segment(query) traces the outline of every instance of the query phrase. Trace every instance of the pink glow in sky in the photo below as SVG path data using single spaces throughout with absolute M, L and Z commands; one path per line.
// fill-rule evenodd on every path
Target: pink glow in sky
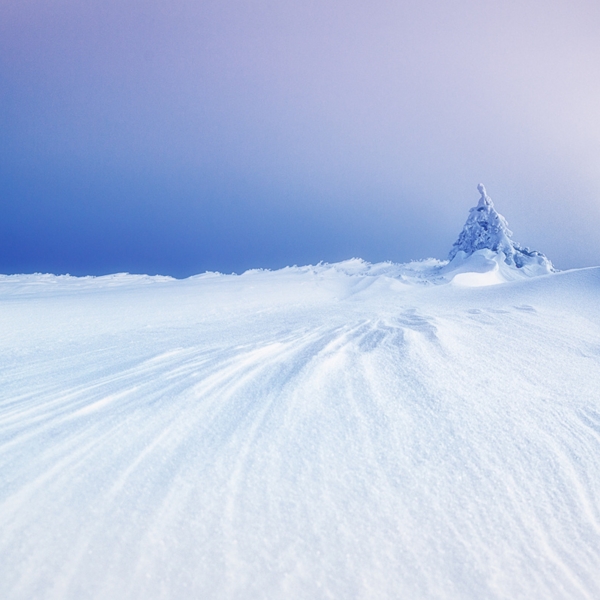
M 266 266 L 339 259 L 358 253 L 371 260 L 399 260 L 445 254 L 477 197 L 476 184 L 483 181 L 520 241 L 547 253 L 560 267 L 600 264 L 600 242 L 594 225 L 600 217 L 600 4 L 596 2 L 372 1 L 368 2 L 180 1 L 3 1 L 0 7 L 0 191 L 2 195 L 0 271 L 37 266 L 35 254 L 24 261 L 22 249 L 36 239 L 42 257 L 60 248 L 59 239 L 46 239 L 41 213 L 65 234 L 64 268 L 71 252 L 90 257 L 90 269 L 152 269 L 152 246 L 159 237 L 171 259 L 155 268 L 177 270 L 179 255 L 196 258 L 181 270 Z M 136 248 L 121 245 L 123 256 L 104 266 L 92 259 L 103 253 L 102 241 L 90 248 L 71 234 L 101 227 L 103 239 L 136 238 Z M 192 242 L 195 223 L 206 243 Z M 118 226 L 105 215 L 119 213 Z M 130 267 L 126 252 L 138 253 Z M 234 231 L 224 225 L 237 219 Z

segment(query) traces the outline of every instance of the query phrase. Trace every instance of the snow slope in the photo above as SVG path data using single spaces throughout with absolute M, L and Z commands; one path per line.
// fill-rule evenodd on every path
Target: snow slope
M 123 275 L 82 279 L 41 275 L 0 277 L 0 596 L 5 599 L 222 598 L 598 599 L 600 595 L 600 268 L 584 269 L 531 278 L 516 276 L 484 248 L 451 267 L 436 260 L 404 266 L 357 261 L 232 276 L 208 274 L 184 280 Z

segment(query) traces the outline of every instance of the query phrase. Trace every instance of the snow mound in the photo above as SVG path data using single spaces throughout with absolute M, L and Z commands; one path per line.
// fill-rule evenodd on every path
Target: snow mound
M 483 184 L 478 184 L 478 191 L 482 194 L 476 207 L 471 208 L 466 222 L 457 240 L 454 244 L 449 254 L 451 265 L 457 258 L 459 263 L 463 263 L 466 258 L 481 250 L 487 250 L 497 253 L 505 263 L 511 267 L 522 270 L 522 275 L 533 276 L 547 274 L 554 271 L 552 263 L 544 254 L 521 246 L 512 240 L 512 233 L 505 218 L 497 212 L 491 199 L 487 194 Z

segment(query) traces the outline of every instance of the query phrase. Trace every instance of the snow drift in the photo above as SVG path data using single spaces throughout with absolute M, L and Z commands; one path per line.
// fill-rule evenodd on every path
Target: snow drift
M 530 278 L 498 228 L 498 248 L 459 245 L 451 261 L 372 265 L 359 260 L 232 275 L 207 274 L 183 280 L 124 275 L 88 279 L 39 275 L 0 277 L 0 597 L 5 598 L 273 598 L 590 599 L 600 597 L 600 268 L 554 273 L 532 254 L 548 274 Z

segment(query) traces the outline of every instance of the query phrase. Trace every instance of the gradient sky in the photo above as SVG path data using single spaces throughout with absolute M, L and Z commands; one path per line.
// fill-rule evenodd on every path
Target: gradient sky
M 357 255 L 371 261 L 445 257 L 478 197 L 476 186 L 481 180 L 519 242 L 546 253 L 560 269 L 600 264 L 600 9 L 599 1 L 469 1 L 187 0 L 0 0 L 0 273 L 41 272 L 100 274 L 121 271 L 188 275 L 208 270 L 230 271 L 341 260 Z

